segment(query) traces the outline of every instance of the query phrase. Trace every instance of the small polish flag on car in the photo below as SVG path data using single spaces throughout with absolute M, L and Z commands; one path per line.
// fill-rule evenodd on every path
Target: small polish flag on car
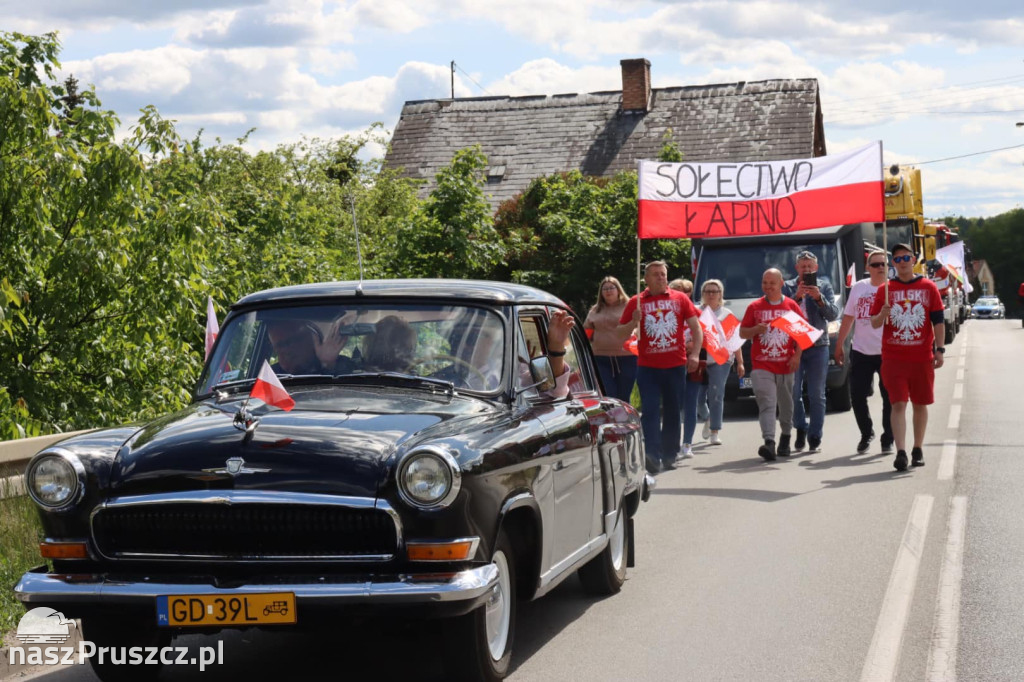
M 846 275 L 846 287 L 850 288 L 856 280 L 856 276 L 855 263 L 851 263 L 851 264 Z
M 776 318 L 771 322 L 771 326 L 781 329 L 798 343 L 801 349 L 805 350 L 811 347 L 823 332 L 809 324 L 802 316 L 795 312 L 787 310 L 784 314 Z
M 265 360 L 251 391 L 249 397 L 259 399 L 265 403 L 279 408 L 285 411 L 289 411 L 295 406 L 295 401 L 288 393 L 266 360 Z
M 207 315 L 205 338 L 205 357 L 208 358 L 213 346 L 219 331 L 219 327 L 212 297 L 208 296 Z

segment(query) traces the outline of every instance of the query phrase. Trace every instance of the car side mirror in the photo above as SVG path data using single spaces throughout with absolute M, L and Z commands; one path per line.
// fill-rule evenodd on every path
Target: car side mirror
M 532 379 L 534 383 L 532 387 L 536 388 L 541 392 L 548 391 L 556 387 L 556 382 L 549 358 L 546 355 L 535 358 L 530 361 L 530 370 Z

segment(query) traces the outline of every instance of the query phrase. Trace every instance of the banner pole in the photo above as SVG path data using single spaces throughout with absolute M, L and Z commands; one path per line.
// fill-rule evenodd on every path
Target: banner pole
M 636 286 L 636 290 L 638 294 L 642 292 L 641 283 L 642 280 L 641 275 L 641 240 L 639 236 L 637 238 L 637 269 Z
M 882 191 L 883 195 L 882 198 L 883 209 L 882 213 L 883 249 L 887 264 L 889 260 L 889 251 L 887 245 L 887 241 L 888 227 L 885 212 L 885 192 L 884 169 L 884 160 L 883 161 L 881 170 L 883 174 Z M 886 272 L 885 287 L 885 303 L 889 304 L 889 281 L 888 272 Z M 883 143 L 880 139 L 879 144 L 879 155 L 883 160 Z M 883 320 L 883 325 L 888 321 Z M 895 262 L 892 266 L 895 267 Z

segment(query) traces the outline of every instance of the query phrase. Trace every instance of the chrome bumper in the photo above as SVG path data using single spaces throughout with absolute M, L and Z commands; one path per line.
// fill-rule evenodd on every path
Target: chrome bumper
M 25 603 L 97 605 L 130 604 L 141 605 L 151 603 L 157 596 L 200 595 L 228 596 L 264 592 L 292 592 L 299 604 L 342 606 L 348 604 L 426 604 L 482 601 L 498 583 L 498 569 L 492 564 L 453 573 L 443 573 L 389 576 L 371 580 L 354 578 L 350 580 L 328 576 L 291 583 L 285 578 L 219 587 L 209 578 L 182 576 L 181 581 L 163 582 L 157 579 L 119 579 L 106 574 L 48 574 L 43 567 L 25 573 L 14 588 L 16 598 Z

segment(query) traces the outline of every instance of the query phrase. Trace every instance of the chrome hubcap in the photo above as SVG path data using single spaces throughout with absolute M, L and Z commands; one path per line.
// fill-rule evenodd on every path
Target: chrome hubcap
M 485 615 L 487 642 L 491 658 L 495 661 L 500 660 L 505 652 L 510 626 L 511 614 L 510 593 L 511 589 L 507 559 L 503 552 L 498 551 L 495 555 L 492 562 L 498 570 L 498 583 L 493 589 L 485 606 Z

